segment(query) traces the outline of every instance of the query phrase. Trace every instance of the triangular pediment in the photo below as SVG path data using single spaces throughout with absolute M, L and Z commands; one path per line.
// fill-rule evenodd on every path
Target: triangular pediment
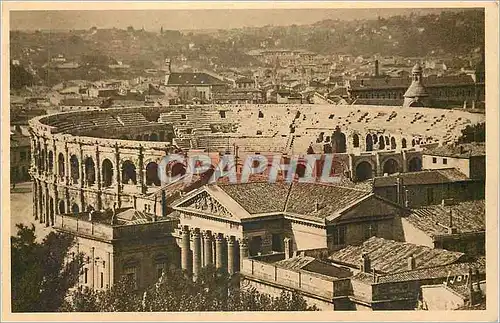
M 394 215 L 401 215 L 404 209 L 398 205 L 390 201 L 381 198 L 377 196 L 372 194 L 353 205 L 352 205 L 345 209 L 340 211 L 337 215 L 328 219 L 332 221 L 351 220 L 373 217 L 378 217 Z
M 185 209 L 190 209 L 217 216 L 221 217 L 230 218 L 234 218 L 234 215 L 223 205 L 213 196 L 204 190 L 180 203 L 176 208 Z

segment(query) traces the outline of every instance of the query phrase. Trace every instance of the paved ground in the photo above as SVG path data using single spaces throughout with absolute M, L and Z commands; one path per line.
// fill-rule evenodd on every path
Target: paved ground
M 17 234 L 16 223 L 22 223 L 30 227 L 32 222 L 36 229 L 37 238 L 42 239 L 52 230 L 46 227 L 33 217 L 32 182 L 27 182 L 25 183 L 17 183 L 14 189 L 10 188 L 11 214 L 10 234 L 13 235 Z

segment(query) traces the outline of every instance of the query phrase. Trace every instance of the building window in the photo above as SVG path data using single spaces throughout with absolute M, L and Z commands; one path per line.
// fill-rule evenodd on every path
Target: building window
M 136 267 L 128 267 L 124 269 L 124 274 L 127 278 L 129 281 L 133 282 L 134 287 L 136 290 L 138 286 L 137 281 L 137 271 Z
M 104 274 L 102 271 L 100 274 L 100 288 L 103 288 L 104 284 Z
M 21 151 L 20 154 L 20 159 L 21 161 L 25 161 L 27 156 L 26 157 L 26 153 L 25 151 Z
M 437 163 L 437 158 L 435 157 L 432 158 L 432 163 L 435 163 L 433 164 Z
M 346 235 L 346 226 L 338 226 L 333 228 L 333 244 L 336 245 L 345 245 L 346 243 L 345 239 Z
M 253 236 L 249 243 L 249 252 L 251 256 L 253 256 L 257 255 L 262 252 L 262 237 L 260 236 Z
M 447 165 L 447 158 L 443 158 L 443 164 L 446 165 Z
M 226 111 L 219 111 L 221 119 L 222 118 L 226 118 Z
M 282 242 L 282 238 L 280 234 L 272 234 L 272 251 L 278 252 L 282 252 L 283 251 Z
M 187 119 L 187 118 L 186 114 L 181 114 L 181 119 Z
M 88 268 L 84 268 L 84 283 L 87 284 L 88 282 Z
M 375 222 L 369 222 L 371 223 L 366 223 L 364 226 L 364 239 L 366 240 L 374 236 L 377 236 L 378 230 L 378 224 Z
M 156 271 L 156 278 L 157 280 L 160 279 L 165 271 L 166 265 L 165 263 L 156 263 L 155 267 Z

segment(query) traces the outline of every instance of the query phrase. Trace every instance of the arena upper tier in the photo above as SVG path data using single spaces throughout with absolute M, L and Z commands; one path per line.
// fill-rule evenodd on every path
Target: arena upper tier
M 161 185 L 157 174 L 158 165 L 163 156 L 174 151 L 202 150 L 212 153 L 233 153 L 243 160 L 245 155 L 257 153 L 290 155 L 312 153 L 335 153 L 335 170 L 355 181 L 382 174 L 421 170 L 421 146 L 456 142 L 465 126 L 485 122 L 485 115 L 456 110 L 370 106 L 298 105 L 211 105 L 200 106 L 137 107 L 70 112 L 37 117 L 30 121 L 33 154 L 31 171 L 34 181 L 34 214 L 49 226 L 55 214 L 85 210 L 91 207 L 101 209 L 131 205 L 134 197 L 148 195 L 158 190 Z M 182 173 L 185 167 L 178 164 L 167 170 L 172 173 Z

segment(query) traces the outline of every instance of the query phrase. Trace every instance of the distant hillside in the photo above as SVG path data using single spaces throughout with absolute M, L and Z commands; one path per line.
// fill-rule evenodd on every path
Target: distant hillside
M 244 53 L 250 49 L 261 48 L 275 48 L 306 49 L 322 54 L 346 54 L 370 56 L 377 53 L 386 56 L 398 55 L 408 57 L 422 57 L 428 55 L 448 55 L 453 56 L 466 55 L 484 48 L 484 10 L 466 10 L 459 12 L 443 12 L 439 14 L 397 16 L 368 20 L 343 21 L 339 20 L 325 20 L 309 25 L 281 27 L 270 26 L 224 30 L 212 30 L 203 33 L 197 32 L 166 30 L 155 32 L 136 30 L 130 27 L 125 30 L 115 29 L 99 29 L 94 27 L 89 30 L 83 30 L 64 32 L 28 32 L 12 31 L 10 35 L 11 57 L 20 61 L 22 65 L 31 64 L 36 69 L 45 68 L 37 71 L 43 81 L 53 83 L 67 77 L 63 72 L 51 70 L 50 59 L 58 55 L 63 55 L 67 61 L 76 62 L 81 66 L 79 71 L 75 71 L 79 78 L 99 78 L 105 76 L 121 76 L 108 68 L 108 64 L 114 64 L 118 61 L 131 66 L 130 70 L 120 72 L 120 74 L 135 75 L 142 73 L 145 68 L 159 67 L 165 57 L 184 57 L 190 65 L 197 67 L 216 66 L 220 68 L 253 66 L 260 64 L 252 57 Z M 99 73 L 86 73 L 92 68 Z

